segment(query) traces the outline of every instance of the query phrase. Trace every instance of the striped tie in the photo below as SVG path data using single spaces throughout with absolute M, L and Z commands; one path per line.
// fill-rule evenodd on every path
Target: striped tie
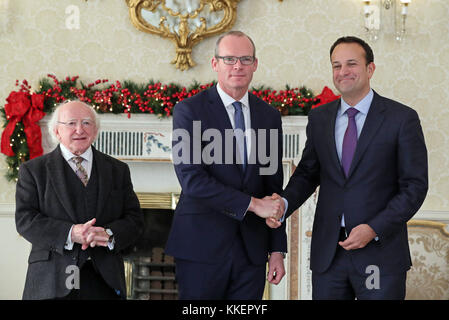
M 77 169 L 76 172 L 77 175 L 85 186 L 87 185 L 88 181 L 88 177 L 87 173 L 85 169 L 81 164 L 84 159 L 83 158 L 78 156 L 79 157 L 73 157 L 72 160 L 73 160 L 75 164 Z

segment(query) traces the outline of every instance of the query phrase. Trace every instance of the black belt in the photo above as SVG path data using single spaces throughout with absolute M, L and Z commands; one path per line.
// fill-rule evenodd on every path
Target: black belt
M 341 227 L 340 230 L 339 237 L 339 241 L 343 241 L 347 239 L 346 231 L 345 227 Z

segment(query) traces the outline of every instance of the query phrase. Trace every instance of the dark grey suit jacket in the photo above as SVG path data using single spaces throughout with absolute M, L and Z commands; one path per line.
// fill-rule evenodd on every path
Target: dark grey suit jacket
M 70 201 L 70 189 L 64 178 L 64 168 L 65 162 L 59 147 L 47 154 L 24 163 L 20 166 L 16 192 L 16 226 L 19 233 L 33 245 L 28 259 L 29 263 L 23 295 L 23 299 L 50 299 L 67 295 L 70 291 L 66 284 L 67 278 L 75 273 L 68 267 L 77 265 L 81 246 L 76 243 L 72 251 L 63 249 L 72 224 L 86 223 L 77 217 Z M 115 241 L 114 251 L 104 247 L 89 248 L 89 254 L 104 279 L 113 289 L 120 290 L 121 297 L 126 297 L 126 291 L 123 260 L 120 255 L 121 251 L 134 243 L 143 230 L 143 219 L 137 197 L 133 190 L 129 169 L 126 164 L 96 150 L 92 146 L 94 162 L 98 173 L 98 193 L 96 217 L 96 225 L 112 229 Z

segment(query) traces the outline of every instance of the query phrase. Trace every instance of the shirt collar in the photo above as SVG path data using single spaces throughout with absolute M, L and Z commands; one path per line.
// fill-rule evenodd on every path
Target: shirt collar
M 217 82 L 217 90 L 220 97 L 223 103 L 226 108 L 232 105 L 232 103 L 236 101 L 235 99 L 230 96 L 225 92 L 223 90 Z M 249 107 L 249 96 L 247 91 L 244 96 L 239 100 L 242 104 L 243 108 L 248 107 Z
M 370 108 L 374 95 L 373 91 L 374 90 L 370 89 L 367 95 L 358 103 L 354 106 L 359 112 L 364 114 L 366 116 Z M 342 115 L 352 106 L 348 105 L 341 97 L 341 106 L 339 111 L 339 115 Z
M 62 155 L 66 161 L 70 161 L 72 158 L 77 156 L 72 153 L 61 143 L 59 144 L 61 151 Z M 93 158 L 93 154 L 91 146 L 89 146 L 89 147 L 84 153 L 80 155 L 83 159 L 89 161 L 87 162 L 91 162 Z

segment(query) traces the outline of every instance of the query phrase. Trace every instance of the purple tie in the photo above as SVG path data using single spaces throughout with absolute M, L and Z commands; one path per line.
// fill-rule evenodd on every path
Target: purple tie
M 355 151 L 357 143 L 357 129 L 355 120 L 355 116 L 359 111 L 351 106 L 346 112 L 348 116 L 348 125 L 344 136 L 342 150 L 342 157 L 341 162 L 346 178 L 348 175 L 351 164 Z

